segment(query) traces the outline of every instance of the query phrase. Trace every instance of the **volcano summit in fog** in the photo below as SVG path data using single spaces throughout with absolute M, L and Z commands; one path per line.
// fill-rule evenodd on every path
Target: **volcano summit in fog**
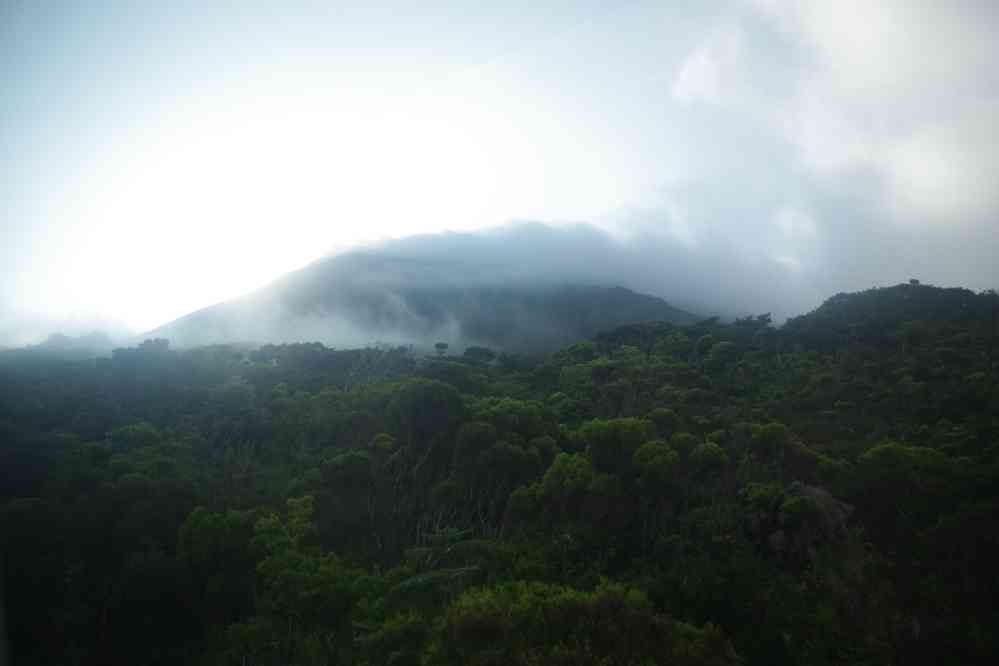
M 580 237 L 594 238 L 588 230 L 556 231 L 540 225 L 521 225 L 494 232 L 417 236 L 321 259 L 248 295 L 199 310 L 148 332 L 145 337 L 163 337 L 180 347 L 229 342 L 266 343 L 320 341 L 333 346 L 361 346 L 375 342 L 429 346 L 441 341 L 460 346 L 475 344 L 514 350 L 546 349 L 591 336 L 600 331 L 627 323 L 656 320 L 690 324 L 698 317 L 654 296 L 642 294 L 612 281 L 603 281 L 599 269 L 585 268 L 587 251 L 598 251 L 597 245 L 579 244 Z

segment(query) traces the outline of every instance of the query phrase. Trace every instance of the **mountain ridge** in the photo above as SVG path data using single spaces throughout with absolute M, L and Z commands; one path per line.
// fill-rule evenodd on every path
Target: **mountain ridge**
M 374 339 L 386 342 L 428 345 L 440 340 L 459 345 L 481 344 L 512 350 L 544 350 L 595 335 L 599 331 L 638 321 L 663 320 L 675 323 L 693 323 L 699 317 L 670 305 L 667 301 L 620 286 L 517 275 L 515 267 L 503 271 L 454 260 L 402 256 L 368 250 L 325 258 L 283 276 L 251 294 L 203 308 L 147 332 L 143 337 L 164 337 L 181 346 L 241 341 L 268 342 L 320 341 L 338 346 L 363 344 Z

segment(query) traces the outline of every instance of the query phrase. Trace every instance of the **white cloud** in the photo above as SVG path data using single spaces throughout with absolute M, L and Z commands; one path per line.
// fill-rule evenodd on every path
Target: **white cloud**
M 796 0 L 792 2 L 771 0 L 754 4 L 807 55 L 795 93 L 772 115 L 787 140 L 798 148 L 804 165 L 821 173 L 870 169 L 883 180 L 885 209 L 898 220 L 956 221 L 964 217 L 988 215 L 999 199 L 995 160 L 999 92 L 994 66 L 994 36 L 999 28 L 999 11 L 994 3 L 971 2 L 937 3 Z
M 808 240 L 814 238 L 817 233 L 817 227 L 814 219 L 809 213 L 790 207 L 782 207 L 774 217 L 774 223 L 786 239 L 797 240 Z
M 925 219 L 934 220 L 945 219 L 952 216 L 958 219 L 986 215 L 997 204 L 996 179 L 998 175 L 992 155 L 981 155 L 981 145 L 976 145 L 974 138 L 954 127 L 931 127 L 912 134 L 888 147 L 878 159 L 888 174 L 888 188 L 889 204 L 901 214 L 916 214 Z
M 679 68 L 672 85 L 672 96 L 679 101 L 686 103 L 700 101 L 719 103 L 738 80 L 741 51 L 741 33 L 736 26 L 727 26 L 713 34 L 701 45 L 688 55 Z

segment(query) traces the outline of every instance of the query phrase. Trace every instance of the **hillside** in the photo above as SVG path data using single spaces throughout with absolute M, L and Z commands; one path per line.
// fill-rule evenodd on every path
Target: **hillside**
M 80 664 L 402 664 L 761 665 L 994 663 L 999 589 L 999 367 L 995 294 L 905 284 L 831 298 L 815 310 L 775 328 L 767 315 L 683 325 L 660 321 L 619 326 L 545 356 L 524 356 L 477 347 L 427 356 L 393 345 L 336 351 L 318 343 L 174 350 L 161 339 L 87 363 L 23 365 L 0 380 L 0 512 L 9 639 L 15 664 L 53 663 L 72 653 Z
M 362 345 L 374 340 L 397 344 L 414 344 L 427 349 L 440 340 L 456 346 L 483 345 L 514 351 L 547 351 L 626 323 L 654 320 L 689 323 L 697 317 L 673 307 L 661 299 L 619 287 L 511 277 L 506 270 L 490 273 L 458 261 L 424 260 L 373 253 L 356 253 L 324 259 L 289 275 L 248 296 L 200 310 L 147 333 L 144 337 L 168 338 L 178 347 L 244 341 L 263 343 L 318 341 L 337 347 Z
M 77 336 L 71 336 L 57 333 L 49 335 L 42 343 L 18 348 L 6 348 L 0 347 L 0 363 L 7 363 L 25 360 L 38 359 L 65 360 L 81 360 L 92 359 L 99 356 L 109 356 L 114 346 L 110 337 L 104 332 L 95 332 Z

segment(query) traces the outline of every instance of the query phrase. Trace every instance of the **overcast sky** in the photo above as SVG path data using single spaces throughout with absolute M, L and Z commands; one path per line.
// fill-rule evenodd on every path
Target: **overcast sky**
M 699 283 L 708 297 L 740 284 L 747 312 L 813 307 L 830 294 L 909 279 L 981 289 L 999 286 L 999 47 L 999 2 L 748 0 L 720 2 L 444 2 L 383 4 L 323 2 L 14 2 L 0 3 L 0 343 L 26 342 L 50 328 L 117 324 L 140 331 L 253 288 L 329 252 L 373 240 L 446 230 L 472 230 L 524 219 L 559 225 L 584 222 L 609 230 L 626 245 L 646 248 L 647 264 L 620 279 L 680 303 L 690 299 L 677 291 Z M 655 264 L 656 246 L 691 260 Z

